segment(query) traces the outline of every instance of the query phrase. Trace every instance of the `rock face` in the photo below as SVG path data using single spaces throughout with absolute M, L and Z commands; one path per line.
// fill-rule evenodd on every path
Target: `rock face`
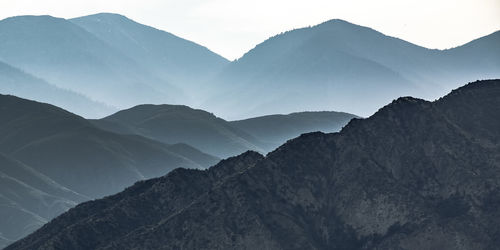
M 82 204 L 55 219 L 30 236 L 11 245 L 6 249 L 496 249 L 500 244 L 499 211 L 500 201 L 500 79 L 471 83 L 434 102 L 407 97 L 399 98 L 380 110 L 370 118 L 353 120 L 339 133 L 328 134 L 316 133 L 305 134 L 285 144 L 265 157 L 249 152 L 222 162 L 206 171 L 178 169 L 163 177 L 141 182 L 114 196 Z

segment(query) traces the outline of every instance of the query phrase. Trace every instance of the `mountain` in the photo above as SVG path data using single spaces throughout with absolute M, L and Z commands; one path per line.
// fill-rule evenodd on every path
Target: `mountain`
M 206 79 L 211 77 L 228 64 L 227 60 L 204 47 L 176 36 L 167 32 L 137 23 L 123 16 L 115 14 L 102 13 L 68 20 L 46 16 L 20 16 L 8 18 L 0 21 L 0 60 L 38 78 L 42 79 L 60 88 L 73 91 L 115 108 L 122 108 L 144 103 L 187 103 L 198 102 L 197 89 Z M 94 118 L 101 117 L 99 111 L 98 112 L 78 113 Z
M 364 116 L 369 116 L 386 103 L 399 96 L 411 95 L 429 99 L 437 98 L 463 82 L 488 77 L 500 77 L 499 32 L 482 38 L 460 47 L 444 51 L 427 49 L 396 38 L 387 36 L 377 31 L 341 20 L 331 20 L 316 26 L 292 30 L 272 37 L 258 45 L 239 59 L 233 62 L 219 74 L 212 79 L 205 90 L 213 95 L 202 106 L 230 120 L 275 113 L 288 113 L 297 110 L 340 110 Z
M 179 105 L 140 105 L 129 109 L 120 111 L 108 117 L 91 121 L 99 128 L 121 134 L 135 134 L 166 143 L 184 143 L 221 158 L 237 155 L 249 150 L 253 150 L 265 153 L 269 152 L 288 140 L 296 137 L 303 133 L 319 131 L 328 132 L 337 132 L 351 119 L 357 117 L 351 114 L 338 112 L 305 112 L 286 115 L 273 115 L 237 121 L 226 121 L 208 112 Z
M 265 157 L 253 152 L 248 152 L 221 162 L 207 171 L 178 169 L 163 177 L 140 182 L 120 193 L 106 198 L 81 204 L 53 220 L 31 235 L 13 244 L 5 249 L 276 249 L 497 249 L 500 237 L 499 223 L 500 187 L 500 143 L 500 79 L 470 83 L 433 102 L 409 97 L 399 98 L 366 119 L 354 119 L 338 133 L 326 134 L 317 132 L 303 135 L 285 144 Z
M 64 212 L 79 203 L 89 199 L 89 198 L 74 192 L 58 184 L 46 176 L 39 173 L 35 170 L 19 162 L 0 154 L 0 198 L 2 223 L 0 223 L 0 234 L 5 241 L 0 240 L 0 247 L 4 247 L 8 243 L 27 235 L 40 227 L 54 217 Z
M 137 181 L 164 175 L 174 168 L 182 167 L 193 168 L 206 168 L 218 162 L 218 158 L 201 152 L 194 148 L 183 144 L 169 145 L 135 135 L 121 135 L 99 129 L 86 120 L 80 117 L 54 106 L 5 95 L 0 95 L 0 211 L 3 219 L 0 225 L 0 243 L 5 244 L 25 236 L 53 218 L 79 203 L 91 199 L 98 198 L 118 192 Z
M 250 135 L 234 127 L 228 122 L 215 116 L 211 113 L 201 110 L 193 109 L 189 107 L 180 105 L 140 105 L 129 109 L 120 111 L 112 115 L 99 120 L 93 120 L 94 124 L 106 130 L 124 134 L 135 134 L 169 144 L 184 143 L 199 149 L 209 154 L 224 158 L 236 155 L 249 150 L 264 151 L 262 143 L 257 140 Z
M 500 78 L 500 31 L 448 50 L 431 50 L 381 33 L 372 29 L 336 19 L 311 27 L 297 29 L 279 34 L 261 43 L 237 60 L 230 62 L 202 46 L 169 33 L 136 22 L 118 14 L 102 13 L 68 20 L 46 16 L 20 16 L 0 20 L 0 60 L 24 72 L 62 89 L 71 91 L 109 107 L 105 109 L 89 108 L 88 112 L 72 109 L 71 102 L 54 103 L 89 118 L 100 118 L 113 112 L 108 109 L 122 109 L 145 103 L 159 104 L 167 103 L 188 105 L 211 111 L 228 120 L 233 120 L 272 114 L 284 114 L 300 110 L 339 110 L 364 116 L 370 116 L 380 107 L 396 97 L 410 95 L 433 100 L 464 82 L 484 78 Z
M 184 90 L 192 95 L 199 95 L 196 90 L 203 81 L 218 72 L 230 62 L 228 60 L 193 42 L 178 37 L 170 33 L 140 24 L 121 15 L 109 13 L 99 13 L 101 14 L 90 15 L 69 20 L 76 24 L 112 46 L 156 75 Z
M 319 112 L 300 112 L 283 115 L 271 115 L 246 119 L 245 120 L 231 121 L 231 125 L 242 130 L 268 145 L 267 149 L 270 151 L 289 140 L 299 136 L 304 133 L 314 132 L 319 131 L 328 133 L 340 131 L 342 127 L 346 125 L 352 118 L 359 118 L 358 116 L 342 112 L 324 111 Z
M 0 96 L 0 151 L 28 165 L 74 191 L 92 197 L 100 197 L 120 190 L 138 180 L 162 175 L 174 168 L 182 166 L 196 168 L 204 168 L 213 163 L 214 157 L 210 162 L 203 164 L 198 164 L 189 159 L 188 155 L 182 155 L 172 152 L 170 148 L 174 147 L 177 151 L 179 147 L 165 144 L 135 135 L 121 135 L 98 129 L 85 119 L 53 106 L 21 99 L 11 96 Z M 206 155 L 192 148 L 192 153 L 198 158 Z M 71 166 L 71 171 L 66 170 Z
M 79 26 L 67 20 L 48 16 L 20 16 L 5 19 L 0 22 L 0 59 L 6 63 L 47 81 L 59 87 L 80 93 L 93 99 L 117 108 L 148 102 L 174 102 L 182 100 L 183 92 L 150 72 L 143 66 L 129 57 L 121 53 L 111 45 L 103 41 Z
M 59 88 L 43 80 L 30 75 L 22 71 L 4 63 L 0 62 L 0 93 L 15 95 L 20 97 L 49 103 L 66 109 L 72 112 L 80 114 L 84 116 L 104 116 L 114 111 L 114 109 L 103 104 L 93 101 L 86 97 L 68 90 Z

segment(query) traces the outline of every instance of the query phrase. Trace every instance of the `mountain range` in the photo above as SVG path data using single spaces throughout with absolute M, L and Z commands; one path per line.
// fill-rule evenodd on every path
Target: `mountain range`
M 121 135 L 99 129 L 83 118 L 51 105 L 31 101 L 11 96 L 1 95 L 0 100 L 0 174 L 1 182 L 0 201 L 2 218 L 9 218 L 0 222 L 0 231 L 3 241 L 14 240 L 26 235 L 63 212 L 81 202 L 119 192 L 136 181 L 161 176 L 178 167 L 197 168 L 206 168 L 216 163 L 219 158 L 203 153 L 187 144 L 165 144 L 135 135 Z
M 342 20 L 334 19 L 315 26 L 288 31 L 270 38 L 259 44 L 243 56 L 230 64 L 211 81 L 207 91 L 212 90 L 213 96 L 204 103 L 205 108 L 230 119 L 262 115 L 268 113 L 287 113 L 296 110 L 339 110 L 364 116 L 369 116 L 386 103 L 400 96 L 410 95 L 432 100 L 459 86 L 463 82 L 500 77 L 500 31 L 473 41 L 462 46 L 446 50 L 433 50 L 418 46 L 394 37 L 387 36 L 370 28 L 357 25 Z
M 498 225 L 500 198 L 500 116 L 500 80 L 489 80 L 470 83 L 433 102 L 410 97 L 400 97 L 367 119 L 354 119 L 338 133 L 308 133 L 288 142 L 266 156 L 251 151 L 222 161 L 207 170 L 177 169 L 162 177 L 139 182 L 118 194 L 79 205 L 53 220 L 29 236 L 11 245 L 5 249 L 293 249 L 497 249 L 500 237 Z
M 169 143 L 185 143 L 193 146 L 205 152 L 223 158 L 233 156 L 244 152 L 248 150 L 253 150 L 263 152 L 262 143 L 258 141 L 250 135 L 232 126 L 226 121 L 206 111 L 193 109 L 189 107 L 180 105 L 141 105 L 129 109 L 120 111 L 112 115 L 99 120 L 95 120 L 94 123 L 103 129 L 107 129 L 114 132 L 120 132 L 126 134 L 136 134 L 162 142 Z
M 271 151 L 288 140 L 296 137 L 303 133 L 316 131 L 329 132 L 334 132 L 338 131 L 353 118 L 358 117 L 351 114 L 331 111 L 317 112 L 303 112 L 284 115 L 273 115 L 237 121 L 226 121 L 204 110 L 193 109 L 187 106 L 177 105 L 140 105 L 129 109 L 120 111 L 110 116 L 97 120 L 92 120 L 92 123 L 102 129 L 122 134 L 134 134 L 169 144 L 182 143 L 190 145 L 202 151 L 221 158 L 225 158 L 240 154 L 249 150 L 265 153 Z
M 499 148 L 499 81 L 495 80 L 470 83 L 433 102 L 420 99 L 434 100 L 467 81 L 500 77 L 500 31 L 451 49 L 431 50 L 381 33 L 370 28 L 335 19 L 314 26 L 287 31 L 262 42 L 239 59 L 231 62 L 203 46 L 116 14 L 101 13 L 72 19 L 47 16 L 19 16 L 0 20 L 0 195 L 0 248 L 40 229 L 36 233 L 12 245 L 13 249 L 163 248 L 374 249 L 496 249 L 500 237 L 497 225 Z M 347 113 L 317 110 L 341 110 Z
M 57 87 L 73 91 L 117 109 L 128 107 L 141 103 L 187 103 L 190 97 L 182 90 L 189 82 L 181 82 L 192 76 L 202 77 L 223 66 L 228 61 L 203 47 L 175 36 L 169 33 L 138 24 L 122 16 L 111 14 L 102 14 L 69 20 L 47 16 L 23 16 L 8 18 L 0 21 L 0 60 L 27 73 L 42 79 Z M 97 117 L 96 113 L 89 117 Z M 70 105 L 61 105 L 65 108 Z
M 122 109 L 126 109 L 141 104 L 182 104 L 209 111 L 226 120 L 237 120 L 272 114 L 284 114 L 307 110 L 339 110 L 368 117 L 381 106 L 400 96 L 410 95 L 432 100 L 443 95 L 463 82 L 481 79 L 500 77 L 500 32 L 496 32 L 455 48 L 444 50 L 431 50 L 381 33 L 372 29 L 336 19 L 314 26 L 292 30 L 276 35 L 261 43 L 237 60 L 230 62 L 202 46 L 169 33 L 135 22 L 119 14 L 101 13 L 67 20 L 48 16 L 21 16 L 8 18 L 0 21 L 0 61 L 44 82 L 44 89 L 49 89 L 52 94 L 42 95 L 11 88 L 8 93 L 57 105 L 88 118 L 101 118 Z M 14 86 L 34 85 L 32 77 L 16 78 Z M 67 100 L 68 91 L 81 95 L 79 105 Z M 80 107 L 85 104 L 94 107 L 87 110 Z
M 264 148 L 268 151 L 273 150 L 287 141 L 291 139 L 299 136 L 304 133 L 319 131 L 327 133 L 336 132 L 340 131 L 342 127 L 346 125 L 352 118 L 361 118 L 352 114 L 342 112 L 323 111 L 319 112 L 298 112 L 285 115 L 281 114 L 256 117 L 242 120 L 232 121 L 229 123 L 233 126 L 253 136 L 260 141 Z
M 248 126 L 245 121 L 238 121 L 238 127 L 208 112 L 177 105 L 142 105 L 120 112 L 99 120 L 87 120 L 57 107 L 12 96 L 0 95 L 0 215 L 9 220 L 3 220 L 0 224 L 0 247 L 29 234 L 58 215 L 81 202 L 113 194 L 140 180 L 161 176 L 178 167 L 204 169 L 217 163 L 219 159 L 238 154 L 251 149 L 265 153 L 273 150 L 278 139 L 284 141 L 294 138 L 297 133 L 321 130 L 326 131 L 337 130 L 348 122 L 355 115 L 333 112 L 281 115 L 251 119 Z M 260 137 L 266 134 L 275 134 L 280 136 L 262 143 L 249 133 L 254 133 Z M 252 126 L 256 126 L 248 133 L 244 131 Z
M 72 91 L 71 91 L 57 87 L 39 78 L 37 78 L 7 64 L 0 62 L 0 93 L 5 94 L 10 94 L 24 97 L 24 98 L 36 100 L 43 102 L 49 102 L 57 106 L 64 106 L 76 113 L 86 116 L 92 116 L 94 115 L 103 116 L 116 110 L 104 104 L 93 101 L 87 97 Z

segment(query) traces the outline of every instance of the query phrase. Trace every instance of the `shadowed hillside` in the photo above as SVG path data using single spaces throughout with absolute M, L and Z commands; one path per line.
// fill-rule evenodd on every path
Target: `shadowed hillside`
M 51 105 L 30 101 L 12 96 L 0 95 L 0 201 L 2 218 L 7 218 L 0 223 L 0 234 L 5 242 L 19 239 L 68 209 L 83 201 L 108 195 L 118 192 L 137 181 L 164 175 L 174 168 L 182 167 L 203 169 L 216 163 L 220 159 L 183 144 L 169 145 L 135 135 L 121 135 L 98 129 L 85 119 Z
M 471 83 L 434 102 L 408 97 L 398 98 L 367 119 L 354 119 L 339 133 L 328 134 L 318 133 L 305 134 L 288 142 L 265 157 L 251 152 L 226 160 L 205 171 L 178 169 L 163 177 L 141 182 L 114 196 L 82 204 L 55 219 L 33 234 L 6 249 L 214 249 L 494 249 L 498 247 L 500 236 L 498 226 L 500 194 L 500 129 L 500 79 Z

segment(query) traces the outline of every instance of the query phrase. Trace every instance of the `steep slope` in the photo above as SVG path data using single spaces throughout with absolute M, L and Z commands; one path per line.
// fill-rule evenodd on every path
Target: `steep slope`
M 489 35 L 480 38 L 458 47 L 443 51 L 443 58 L 439 59 L 445 62 L 441 65 L 446 72 L 443 76 L 437 75 L 435 76 L 444 79 L 449 79 L 453 83 L 465 79 L 472 81 L 473 79 L 498 78 L 500 69 L 500 30 Z
M 304 133 L 314 132 L 319 131 L 328 133 L 337 132 L 353 118 L 360 118 L 354 115 L 346 113 L 329 111 L 324 111 L 320 112 L 301 112 L 284 115 L 271 115 L 230 122 L 233 126 L 242 130 L 268 145 L 269 145 L 266 149 L 271 150 L 286 142 L 286 141 L 299 136 Z
M 39 173 L 25 165 L 0 154 L 0 203 L 1 207 L 0 212 L 2 219 L 0 226 L 0 234 L 6 242 L 0 241 L 0 248 L 6 247 L 7 243 L 21 238 L 36 230 L 52 218 L 64 212 L 78 203 L 89 199 L 72 191 L 59 185 L 49 178 Z
M 471 83 L 434 102 L 409 97 L 399 98 L 366 120 L 354 119 L 339 133 L 330 134 L 316 133 L 306 134 L 289 142 L 265 157 L 250 152 L 225 161 L 206 171 L 178 169 L 164 177 L 141 182 L 114 196 L 80 205 L 52 221 L 30 236 L 11 245 L 7 249 L 265 249 L 497 249 L 500 237 L 498 226 L 500 195 L 500 116 L 500 79 Z
M 73 92 L 59 88 L 43 80 L 30 75 L 0 61 L 0 93 L 15 95 L 20 97 L 49 103 L 66 109 L 72 112 L 80 114 L 84 116 L 96 116 L 101 117 L 114 111 L 114 109 L 103 104 L 91 100 L 83 96 Z
M 54 106 L 2 95 L 0 101 L 0 214 L 3 219 L 0 225 L 1 247 L 32 232 L 53 218 L 79 203 L 93 198 L 97 198 L 118 192 L 139 180 L 160 176 L 177 167 L 206 168 L 216 163 L 219 159 L 199 151 L 187 145 L 168 145 L 138 136 L 120 135 L 98 129 L 86 120 Z
M 90 15 L 69 20 L 82 27 L 100 39 L 111 45 L 122 53 L 133 59 L 152 72 L 171 83 L 187 91 L 192 95 L 201 95 L 196 91 L 202 81 L 218 72 L 229 63 L 226 59 L 197 44 L 178 37 L 170 33 L 137 23 L 121 15 L 108 13 L 99 13 L 101 14 Z
M 240 130 L 234 127 L 228 122 L 213 115 L 205 111 L 193 109 L 186 106 L 174 105 L 140 105 L 129 109 L 120 111 L 112 115 L 99 120 L 92 121 L 100 128 L 119 133 L 128 134 L 135 134 L 170 144 L 180 143 L 184 143 L 192 146 L 210 154 L 223 158 L 233 156 L 249 150 L 263 151 L 262 144 L 251 136 Z
M 59 183 L 73 190 L 90 197 L 98 197 L 119 191 L 128 185 L 138 180 L 162 175 L 177 167 L 186 167 L 203 168 L 209 165 L 199 165 L 187 157 L 190 153 L 186 151 L 184 156 L 175 153 L 170 150 L 171 146 L 134 135 L 120 135 L 98 129 L 86 120 L 56 107 L 49 105 L 25 100 L 10 96 L 0 96 L 0 151 L 28 165 Z M 204 154 L 194 150 L 197 157 Z
M 134 135 L 122 135 L 100 130 L 84 119 L 54 106 L 9 96 L 0 95 L 0 214 L 3 219 L 0 223 L 0 245 L 22 238 L 53 218 L 79 203 L 94 198 L 98 198 L 121 191 L 138 180 L 160 176 L 177 167 L 206 168 L 218 162 L 218 158 L 201 152 L 187 145 L 169 145 Z
M 117 107 L 123 107 L 142 103 L 175 102 L 181 100 L 183 96 L 181 91 L 155 75 L 135 61 L 79 26 L 67 20 L 48 16 L 20 16 L 5 19 L 0 22 L 0 59 L 5 62 L 26 72 L 41 78 L 59 87 L 72 90 L 104 103 Z
M 203 108 L 211 110 L 227 119 L 240 119 L 248 117 L 273 113 L 287 113 L 297 110 L 340 110 L 365 116 L 371 115 L 380 107 L 398 96 L 411 95 L 431 99 L 435 99 L 464 82 L 484 77 L 500 77 L 498 53 L 499 47 L 496 38 L 480 38 L 486 42 L 475 41 L 463 47 L 444 51 L 427 49 L 396 38 L 390 37 L 369 28 L 356 25 L 340 20 L 331 20 L 316 26 L 289 31 L 275 36 L 258 45 L 236 61 L 232 62 L 224 71 L 212 80 L 207 91 L 212 90 L 215 97 L 208 100 Z M 487 55 L 486 51 L 491 51 L 492 55 Z M 364 100 L 362 105 L 358 100 Z

